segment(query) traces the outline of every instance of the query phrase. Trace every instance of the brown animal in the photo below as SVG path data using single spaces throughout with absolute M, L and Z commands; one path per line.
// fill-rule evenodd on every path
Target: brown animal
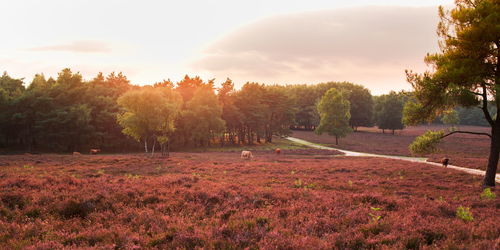
M 449 163 L 449 159 L 447 158 L 443 158 L 441 161 L 441 162 L 443 166 L 443 167 L 447 167 Z
M 276 148 L 275 151 L 276 154 L 279 155 L 281 154 L 281 149 L 280 148 Z
M 101 150 L 99 149 L 90 149 L 90 154 L 94 155 L 99 153 Z
M 78 156 L 82 154 L 78 152 L 73 152 L 73 156 Z
M 242 151 L 241 156 L 242 159 L 249 159 L 253 158 L 253 155 L 251 151 Z

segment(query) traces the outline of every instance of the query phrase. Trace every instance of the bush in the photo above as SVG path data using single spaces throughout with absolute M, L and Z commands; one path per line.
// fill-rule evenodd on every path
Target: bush
M 444 133 L 443 131 L 434 131 L 428 130 L 427 132 L 420 136 L 416 137 L 416 138 L 409 146 L 409 150 L 414 154 L 421 154 L 434 153 L 438 151 L 437 145 L 443 137 Z
M 457 208 L 456 216 L 461 219 L 465 221 L 473 221 L 473 217 L 471 211 L 470 213 L 470 208 L 461 206 Z
M 57 212 L 63 217 L 67 219 L 77 217 L 84 218 L 90 213 L 94 210 L 95 206 L 90 202 L 89 201 L 83 202 L 78 202 L 73 200 L 69 200 L 61 205 L 58 210 Z
M 495 193 L 492 192 L 490 188 L 485 188 L 481 194 L 480 197 L 483 199 L 490 199 L 494 200 L 496 197 Z
M 7 208 L 11 209 L 15 209 L 17 208 L 19 209 L 23 209 L 27 203 L 26 199 L 20 194 L 6 194 L 1 197 L 2 204 L 3 203 Z

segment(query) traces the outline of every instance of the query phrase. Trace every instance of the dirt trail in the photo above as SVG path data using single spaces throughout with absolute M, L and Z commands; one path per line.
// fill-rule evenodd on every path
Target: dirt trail
M 391 159 L 395 159 L 413 162 L 417 162 L 424 163 L 436 166 L 442 166 L 440 163 L 428 162 L 426 158 L 415 157 L 399 156 L 386 155 L 367 153 L 350 151 L 316 144 L 311 142 L 296 138 L 292 137 L 287 137 L 288 140 L 314 148 L 321 149 L 332 150 L 336 150 L 341 152 L 345 154 L 345 156 L 360 157 L 377 157 Z M 452 165 L 448 165 L 448 168 L 454 169 L 475 175 L 479 175 L 483 176 L 485 175 L 485 171 L 474 169 L 461 167 Z M 497 183 L 500 183 L 500 177 L 498 174 L 495 179 Z

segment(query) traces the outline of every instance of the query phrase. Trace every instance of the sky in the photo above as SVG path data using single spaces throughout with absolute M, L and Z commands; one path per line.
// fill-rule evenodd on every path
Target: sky
M 6 71 L 11 77 L 24 78 L 28 84 L 36 73 L 43 73 L 47 76 L 57 76 L 57 72 L 67 67 L 82 74 L 88 81 L 99 73 L 123 72 L 133 84 L 144 85 L 170 79 L 175 82 L 183 78 L 186 74 L 222 82 L 229 76 L 238 88 L 248 81 L 269 84 L 309 84 L 332 81 L 348 81 L 368 87 L 374 95 L 412 88 L 405 80 L 404 70 L 409 69 L 420 72 L 426 69 L 423 59 L 427 52 L 438 52 L 436 29 L 438 5 L 452 6 L 453 0 L 315 0 L 302 1 L 290 0 L 206 0 L 160 1 L 144 0 L 140 1 L 118 0 L 0 0 L 2 11 L 0 18 L 0 28 L 3 34 L 0 40 L 0 71 Z

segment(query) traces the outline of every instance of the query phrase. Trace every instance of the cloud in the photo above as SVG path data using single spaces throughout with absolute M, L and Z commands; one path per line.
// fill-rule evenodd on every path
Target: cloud
M 107 43 L 99 41 L 83 40 L 74 41 L 66 44 L 61 44 L 44 46 L 34 47 L 27 50 L 34 51 L 65 51 L 69 52 L 88 53 L 106 53 L 111 51 L 111 49 Z
M 269 83 L 313 83 L 323 81 L 351 81 L 365 85 L 376 92 L 386 92 L 392 89 L 408 88 L 403 72 L 407 68 L 422 69 L 425 53 L 438 50 L 435 29 L 438 21 L 436 8 L 386 7 L 363 7 L 358 8 L 320 11 L 283 15 L 264 19 L 247 25 L 223 37 L 209 46 L 203 51 L 203 55 L 191 64 L 195 69 L 208 72 L 220 78 L 229 77 L 240 78 L 244 81 L 265 81 Z

